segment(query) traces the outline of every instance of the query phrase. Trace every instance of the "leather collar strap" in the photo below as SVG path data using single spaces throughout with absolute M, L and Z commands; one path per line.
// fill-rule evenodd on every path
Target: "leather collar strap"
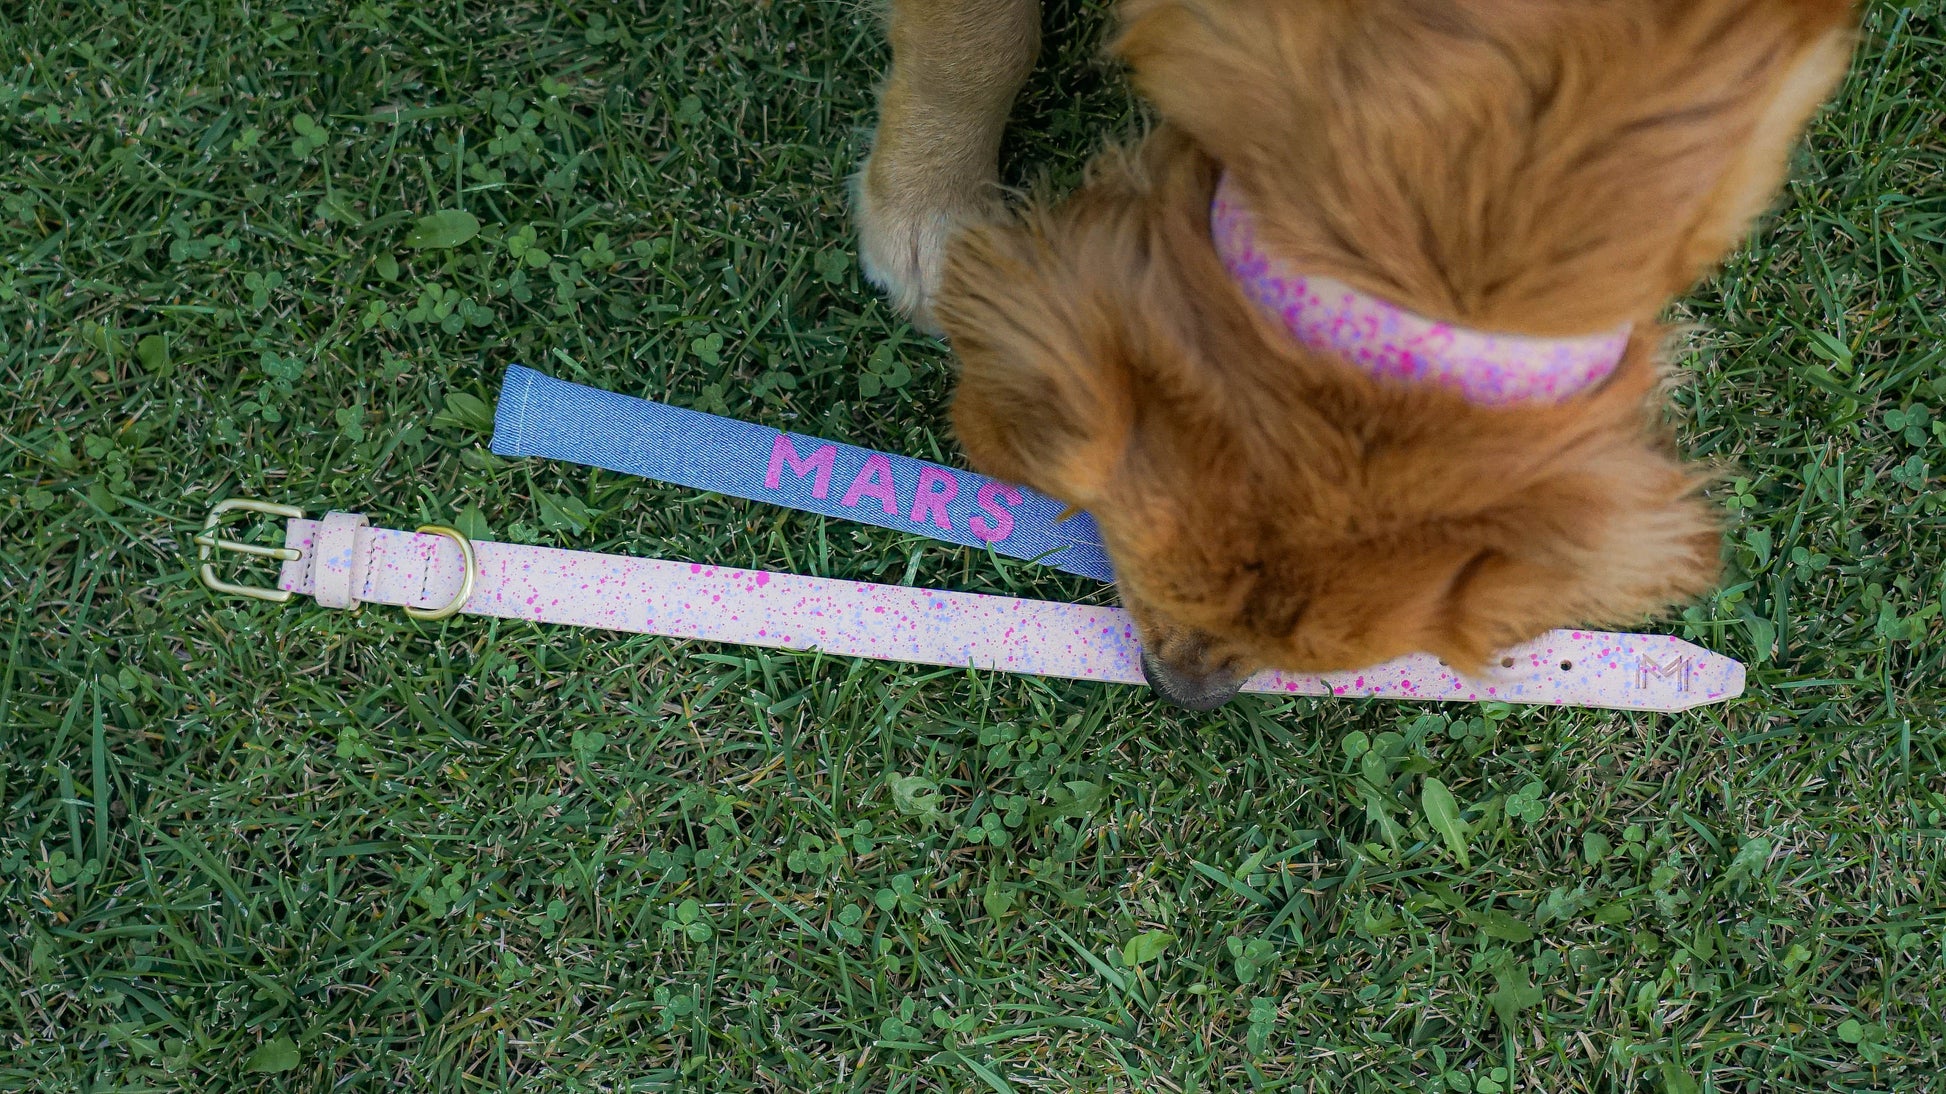
M 1259 243 L 1255 220 L 1238 187 L 1227 174 L 1220 179 L 1211 206 L 1212 241 L 1233 280 L 1264 313 L 1282 325 L 1298 343 L 1336 357 L 1382 381 L 1445 386 L 1478 405 L 1499 406 L 1529 402 L 1558 403 L 1599 385 L 1618 368 L 1631 338 L 1631 326 L 1579 337 L 1546 338 L 1479 331 L 1426 318 L 1332 278 L 1299 272 Z
M 474 588 L 459 609 L 468 614 L 895 661 L 1132 684 L 1143 682 L 1134 626 L 1122 609 L 873 584 L 477 540 Z M 1364 671 L 1318 676 L 1259 674 L 1243 690 L 1259 693 L 1577 706 L 1674 712 L 1740 695 L 1745 681 L 1743 666 L 1672 637 L 1559 631 L 1509 654 L 1494 681 L 1459 678 L 1430 655 L 1415 655 Z M 466 574 L 456 537 L 374 528 L 361 515 L 333 512 L 320 521 L 294 518 L 287 522 L 285 544 L 299 555 L 283 564 L 278 587 L 335 608 L 374 603 L 435 610 L 460 598 Z

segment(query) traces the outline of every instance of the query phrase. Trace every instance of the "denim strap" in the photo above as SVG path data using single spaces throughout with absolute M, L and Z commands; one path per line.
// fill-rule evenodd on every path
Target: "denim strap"
M 549 458 L 865 523 L 1044 564 L 1103 581 L 1114 580 L 1094 519 L 1082 512 L 1060 521 L 1065 505 L 1042 494 L 967 471 L 801 435 L 566 382 L 516 364 L 507 368 L 490 447 L 498 455 Z

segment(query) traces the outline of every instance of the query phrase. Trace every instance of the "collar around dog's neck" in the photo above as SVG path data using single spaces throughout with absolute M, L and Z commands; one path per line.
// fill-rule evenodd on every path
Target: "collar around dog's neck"
M 1257 242 L 1254 219 L 1227 174 L 1219 180 L 1211 208 L 1212 242 L 1231 276 L 1249 298 L 1278 321 L 1304 346 L 1333 354 L 1382 380 L 1432 383 L 1454 389 L 1470 402 L 1485 405 L 1563 401 L 1602 382 L 1619 366 L 1630 336 L 1630 324 L 1601 334 L 1568 338 L 1548 338 L 1483 332 L 1429 319 L 1331 278 L 1297 273 Z

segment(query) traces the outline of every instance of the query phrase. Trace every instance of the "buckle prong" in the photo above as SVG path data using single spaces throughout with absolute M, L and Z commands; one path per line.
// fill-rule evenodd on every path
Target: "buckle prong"
M 257 545 L 213 537 L 210 533 L 204 532 L 193 537 L 193 542 L 202 547 L 236 552 L 261 557 L 273 558 L 285 561 L 292 561 L 301 557 L 301 552 L 294 548 Z
M 224 513 L 235 511 L 243 511 L 290 518 L 302 518 L 306 515 L 302 509 L 293 506 L 247 498 L 231 498 L 218 503 L 210 510 L 202 532 L 191 538 L 199 549 L 200 577 L 203 584 L 214 592 L 280 603 L 290 600 L 294 594 L 289 591 L 227 582 L 216 576 L 213 561 L 216 551 L 226 551 L 287 561 L 301 557 L 301 552 L 291 547 L 270 547 L 221 538 L 214 534 Z

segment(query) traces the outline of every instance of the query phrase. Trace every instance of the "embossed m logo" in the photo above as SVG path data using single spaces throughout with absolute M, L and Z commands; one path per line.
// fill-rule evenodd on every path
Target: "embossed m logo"
M 1650 688 L 1652 678 L 1666 680 L 1673 678 L 1677 681 L 1676 690 L 1681 693 L 1687 693 L 1691 686 L 1692 659 L 1684 655 L 1664 665 L 1645 655 L 1638 659 L 1635 674 L 1636 687 L 1642 689 Z

